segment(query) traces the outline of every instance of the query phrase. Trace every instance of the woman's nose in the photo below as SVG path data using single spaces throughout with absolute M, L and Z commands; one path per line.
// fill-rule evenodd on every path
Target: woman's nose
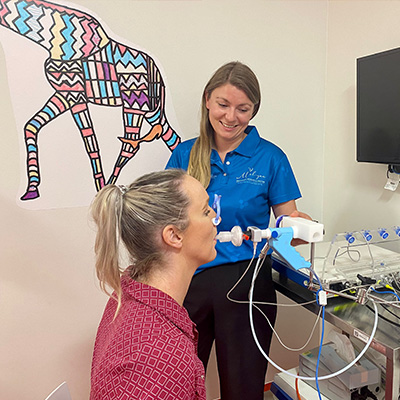
M 228 107 L 226 111 L 226 117 L 227 121 L 234 121 L 235 119 L 235 110 L 232 108 Z

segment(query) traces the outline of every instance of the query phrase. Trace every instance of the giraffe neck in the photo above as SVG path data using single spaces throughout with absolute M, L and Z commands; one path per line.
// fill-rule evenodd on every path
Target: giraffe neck
M 5 27 L 37 43 L 49 51 L 51 59 L 65 61 L 76 60 L 94 53 L 105 46 L 110 40 L 97 20 L 91 16 L 80 11 L 48 2 L 39 0 L 0 0 L 0 24 Z

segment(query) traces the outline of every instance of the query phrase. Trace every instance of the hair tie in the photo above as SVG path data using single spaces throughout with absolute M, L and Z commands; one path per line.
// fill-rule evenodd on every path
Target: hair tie
M 125 195 L 128 190 L 128 188 L 124 185 L 117 185 L 117 186 L 120 191 L 123 197 Z

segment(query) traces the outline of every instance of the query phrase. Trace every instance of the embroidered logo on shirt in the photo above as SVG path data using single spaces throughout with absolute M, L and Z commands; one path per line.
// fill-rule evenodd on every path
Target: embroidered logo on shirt
M 247 171 L 241 174 L 240 176 L 236 177 L 236 183 L 239 184 L 247 183 L 257 185 L 261 185 L 265 184 L 265 178 L 267 178 L 263 175 L 258 174 L 256 170 L 253 168 L 248 167 L 248 171 Z

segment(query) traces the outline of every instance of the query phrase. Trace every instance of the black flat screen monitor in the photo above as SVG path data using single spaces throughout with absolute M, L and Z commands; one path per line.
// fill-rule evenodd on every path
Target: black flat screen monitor
M 357 59 L 357 161 L 361 162 L 380 163 L 396 166 L 400 166 L 400 48 L 390 50 L 363 57 Z

